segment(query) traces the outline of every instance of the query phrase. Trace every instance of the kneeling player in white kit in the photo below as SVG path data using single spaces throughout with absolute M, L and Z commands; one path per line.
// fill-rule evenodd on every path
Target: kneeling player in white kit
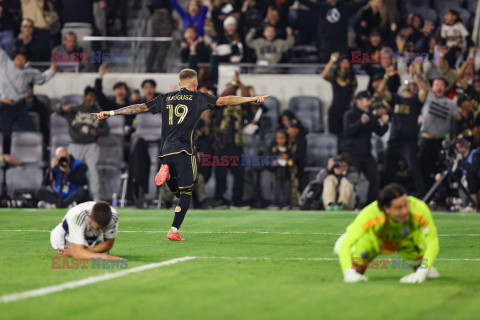
M 52 230 L 50 239 L 52 246 L 60 257 L 71 257 L 81 259 L 125 259 L 107 254 L 105 254 L 113 247 L 118 229 L 118 218 L 117 213 L 107 202 L 85 202 L 74 207 L 69 210 L 62 221 L 56 228 Z

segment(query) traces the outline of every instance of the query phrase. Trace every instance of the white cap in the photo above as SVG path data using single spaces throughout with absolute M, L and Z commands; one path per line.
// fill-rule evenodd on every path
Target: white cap
M 237 26 L 237 22 L 235 18 L 231 16 L 227 17 L 224 21 L 223 25 L 224 29 L 228 26 L 228 25 L 233 24 L 236 26 Z

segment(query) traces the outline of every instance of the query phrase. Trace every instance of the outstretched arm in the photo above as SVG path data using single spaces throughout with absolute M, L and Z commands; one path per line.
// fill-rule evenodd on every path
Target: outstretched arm
M 265 103 L 265 99 L 271 96 L 269 95 L 264 95 L 266 96 L 248 97 L 228 96 L 218 98 L 217 102 L 216 103 L 217 106 L 229 106 L 238 105 L 251 102 L 261 103 Z
M 131 115 L 146 112 L 149 110 L 146 104 L 137 104 L 129 106 L 117 110 L 111 111 L 103 111 L 99 113 L 91 113 L 97 116 L 97 120 L 101 120 L 109 118 L 110 116 L 119 115 Z

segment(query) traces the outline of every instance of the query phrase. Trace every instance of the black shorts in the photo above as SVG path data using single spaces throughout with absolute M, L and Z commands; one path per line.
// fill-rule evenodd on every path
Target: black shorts
M 185 189 L 192 188 L 197 181 L 197 157 L 195 153 L 193 155 L 189 155 L 183 152 L 178 154 L 168 155 L 164 157 L 160 158 L 162 163 L 168 165 L 169 169 L 170 177 L 177 180 L 177 184 L 179 189 Z

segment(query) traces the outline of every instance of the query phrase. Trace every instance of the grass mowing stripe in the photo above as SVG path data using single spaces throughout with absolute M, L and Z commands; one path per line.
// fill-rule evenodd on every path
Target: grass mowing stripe
M 182 233 L 189 234 L 267 234 L 290 235 L 320 235 L 341 236 L 343 233 L 329 233 L 317 232 L 309 233 L 289 232 L 285 232 L 253 231 L 182 231 Z M 167 234 L 169 231 L 153 230 L 122 230 L 118 233 L 163 233 Z M 438 234 L 438 236 L 443 237 L 480 237 L 480 234 Z M 52 232 L 49 230 L 0 230 L 0 232 Z
M 107 273 L 99 276 L 89 277 L 85 279 L 67 282 L 59 285 L 50 286 L 18 293 L 5 295 L 0 297 L 0 303 L 8 303 L 33 297 L 42 296 L 57 292 L 63 291 L 67 289 L 72 289 L 100 282 L 125 276 L 129 274 L 136 273 L 164 266 L 166 266 L 189 260 L 195 259 L 195 257 L 190 257 L 186 256 L 157 263 L 153 263 L 113 273 Z

